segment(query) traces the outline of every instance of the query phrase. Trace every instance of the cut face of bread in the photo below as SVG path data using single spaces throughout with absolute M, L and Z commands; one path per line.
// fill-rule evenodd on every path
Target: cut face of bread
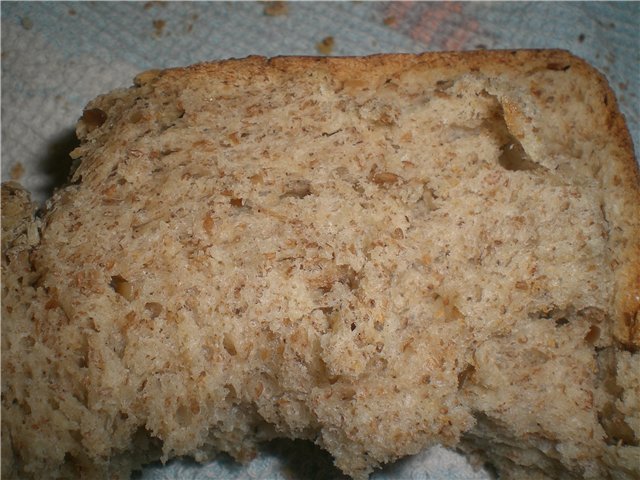
M 2 189 L 2 470 L 26 478 L 125 477 L 145 462 L 187 454 L 202 462 L 223 450 L 241 462 L 250 458 L 262 441 L 278 437 L 310 439 L 331 453 L 342 472 L 363 479 L 378 466 L 438 443 L 487 458 L 505 478 L 531 477 L 632 479 L 640 475 L 640 318 L 640 197 L 637 171 L 629 135 L 605 80 L 584 62 L 562 51 L 516 51 L 335 58 L 249 58 L 141 74 L 133 87 L 99 97 L 89 104 L 76 128 L 82 144 L 74 153 L 80 166 L 37 216 L 24 191 L 12 183 Z

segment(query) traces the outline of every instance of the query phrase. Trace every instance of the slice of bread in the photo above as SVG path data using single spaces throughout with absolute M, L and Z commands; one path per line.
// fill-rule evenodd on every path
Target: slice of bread
M 242 461 L 252 458 L 260 442 L 277 437 L 310 439 L 331 453 L 341 471 L 363 479 L 378 466 L 439 443 L 489 460 L 504 478 L 637 478 L 640 474 L 640 196 L 638 172 L 628 131 L 605 79 L 585 62 L 563 51 L 487 51 L 341 58 L 245 58 L 140 74 L 131 88 L 115 91 L 91 101 L 78 124 L 77 170 L 38 214 L 19 185 L 6 184 L 2 190 L 2 474 L 24 478 L 124 478 L 145 462 L 187 454 L 204 463 L 221 450 Z

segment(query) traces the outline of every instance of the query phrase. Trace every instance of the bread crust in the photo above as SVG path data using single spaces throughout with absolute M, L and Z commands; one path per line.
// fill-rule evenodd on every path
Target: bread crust
M 640 470 L 632 457 L 638 453 L 640 380 L 634 372 L 640 344 L 640 178 L 629 133 L 605 78 L 586 62 L 560 49 L 374 55 L 367 57 L 247 57 L 139 74 L 131 87 L 92 100 L 77 124 L 79 166 L 38 216 L 18 185 L 3 185 L 2 462 L 5 473 L 28 477 L 124 477 L 145 462 L 188 454 L 203 462 L 223 450 L 242 462 L 253 457 L 260 442 L 280 436 L 313 440 L 332 454 L 341 470 L 355 478 L 366 478 L 373 468 L 437 443 L 486 455 L 504 475 L 541 474 L 559 478 L 633 478 Z

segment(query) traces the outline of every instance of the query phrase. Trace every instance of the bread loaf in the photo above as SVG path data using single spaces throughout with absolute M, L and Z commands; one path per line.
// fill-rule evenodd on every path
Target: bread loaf
M 72 153 L 79 163 L 68 183 L 38 212 L 21 186 L 9 183 L 2 187 L 2 472 L 10 478 L 126 478 L 145 462 L 187 455 L 203 463 L 222 450 L 241 462 L 252 458 L 261 442 L 278 437 L 311 440 L 330 452 L 341 471 L 356 479 L 366 478 L 376 467 L 438 443 L 486 458 L 504 478 L 631 479 L 640 476 L 640 188 L 632 144 L 615 99 L 602 75 L 568 52 L 551 50 L 383 55 L 360 58 L 245 58 L 142 73 L 131 88 L 113 91 L 90 102 L 76 126 L 81 145 Z

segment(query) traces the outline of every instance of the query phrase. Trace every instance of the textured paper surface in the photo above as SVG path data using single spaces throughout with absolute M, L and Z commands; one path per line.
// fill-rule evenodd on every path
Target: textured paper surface
M 177 66 L 208 60 L 251 55 L 318 55 L 317 44 L 327 37 L 333 37 L 332 55 L 359 55 L 386 52 L 413 52 L 486 48 L 565 48 L 593 64 L 607 76 L 625 115 L 636 147 L 640 145 L 638 93 L 640 89 L 640 3 L 560 2 L 451 3 L 323 2 L 289 3 L 286 15 L 265 16 L 265 3 L 209 3 L 5 2 L 1 4 L 2 64 L 2 181 L 17 177 L 41 203 L 64 181 L 70 165 L 68 153 L 75 145 L 74 126 L 86 103 L 100 93 L 131 85 L 133 76 L 144 69 Z M 148 467 L 139 478 L 146 479 L 318 479 L 341 478 L 327 454 L 308 445 L 284 441 L 267 445 L 258 457 L 243 467 L 224 456 L 204 467 L 185 459 Z M 442 479 L 488 479 L 484 471 L 477 472 L 459 455 L 437 447 L 378 471 L 373 478 Z

